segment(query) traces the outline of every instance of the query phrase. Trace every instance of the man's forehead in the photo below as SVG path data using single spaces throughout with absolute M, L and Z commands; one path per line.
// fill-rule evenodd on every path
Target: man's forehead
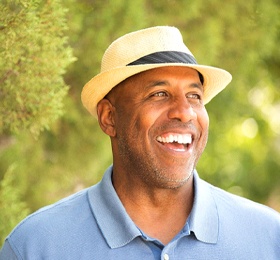
M 141 72 L 128 78 L 121 83 L 119 84 L 142 82 L 148 85 L 148 86 L 159 85 L 168 85 L 169 83 L 169 79 L 175 78 L 178 76 L 176 75 L 181 75 L 182 79 L 184 79 L 188 80 L 189 78 L 193 79 L 196 78 L 197 83 L 196 84 L 200 85 L 204 85 L 200 78 L 199 73 L 197 70 L 191 68 L 181 67 L 177 67 L 171 66 L 173 67 L 165 67 L 157 68 Z
M 145 89 L 150 88 L 154 86 L 164 85 L 168 85 L 168 78 L 172 77 L 173 73 L 175 77 L 178 71 L 186 75 L 185 76 L 187 80 L 190 77 L 197 77 L 197 81 L 193 82 L 192 86 L 203 90 L 203 76 L 199 75 L 198 71 L 192 68 L 179 66 L 168 66 L 166 67 L 162 67 L 150 69 L 131 76 L 121 82 L 117 85 L 109 92 L 107 96 L 111 96 L 115 95 L 121 91 L 124 96 L 124 87 L 133 84 L 133 88 L 128 89 L 136 91 L 141 90 L 138 83 L 144 83 L 140 85 L 142 85 Z M 201 79 L 202 76 L 202 81 Z

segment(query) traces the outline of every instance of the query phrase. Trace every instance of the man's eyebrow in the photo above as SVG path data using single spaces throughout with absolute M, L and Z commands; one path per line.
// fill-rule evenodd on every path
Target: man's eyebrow
M 170 83 L 166 80 L 155 80 L 148 82 L 149 83 L 145 86 L 148 88 L 154 87 L 157 86 L 161 86 L 170 85 Z
M 196 88 L 202 91 L 203 93 L 204 89 L 203 85 L 199 82 L 200 83 L 194 83 L 190 84 L 190 87 Z
M 171 86 L 170 82 L 167 80 L 153 80 L 149 82 L 145 85 L 145 89 L 148 90 L 154 88 L 152 87 L 161 86 Z M 198 89 L 203 92 L 204 90 L 204 88 L 202 84 L 200 83 L 202 82 L 195 82 L 193 83 L 192 83 L 188 85 L 189 87 Z
M 155 87 L 160 86 L 170 86 L 170 83 L 166 80 L 154 80 L 147 82 L 147 84 L 145 86 L 145 90 L 149 90 Z

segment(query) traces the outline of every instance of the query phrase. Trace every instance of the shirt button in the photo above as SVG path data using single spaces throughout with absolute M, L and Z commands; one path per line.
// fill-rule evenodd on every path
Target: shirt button
M 163 256 L 164 260 L 169 260 L 169 255 L 168 254 L 164 254 L 164 258 Z

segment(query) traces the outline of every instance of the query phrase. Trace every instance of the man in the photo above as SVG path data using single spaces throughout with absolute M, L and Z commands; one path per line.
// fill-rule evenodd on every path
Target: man
M 113 158 L 113 164 L 105 173 L 101 182 L 55 204 L 39 210 L 21 222 L 7 238 L 0 254 L 0 259 L 166 259 L 260 259 L 273 260 L 280 259 L 280 214 L 266 207 L 223 191 L 201 180 L 195 170 L 196 164 L 206 145 L 209 121 L 205 105 L 231 81 L 231 75 L 226 71 L 216 68 L 197 64 L 193 55 L 183 43 L 180 32 L 174 27 L 160 26 L 142 30 L 125 35 L 111 44 L 103 56 L 101 72 L 85 85 L 82 94 L 83 103 L 90 113 L 97 116 L 101 128 L 111 139 Z

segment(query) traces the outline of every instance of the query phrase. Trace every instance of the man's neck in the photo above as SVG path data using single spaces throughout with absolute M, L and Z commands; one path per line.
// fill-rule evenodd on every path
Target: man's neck
M 137 182 L 137 185 L 123 180 L 120 182 L 115 178 L 114 185 L 115 189 L 127 212 L 138 228 L 140 228 L 143 232 L 149 236 L 159 240 L 165 245 L 169 242 L 182 230 L 191 211 L 193 203 L 193 178 L 190 178 L 189 181 L 179 188 L 174 189 L 158 188 L 151 188 Z

